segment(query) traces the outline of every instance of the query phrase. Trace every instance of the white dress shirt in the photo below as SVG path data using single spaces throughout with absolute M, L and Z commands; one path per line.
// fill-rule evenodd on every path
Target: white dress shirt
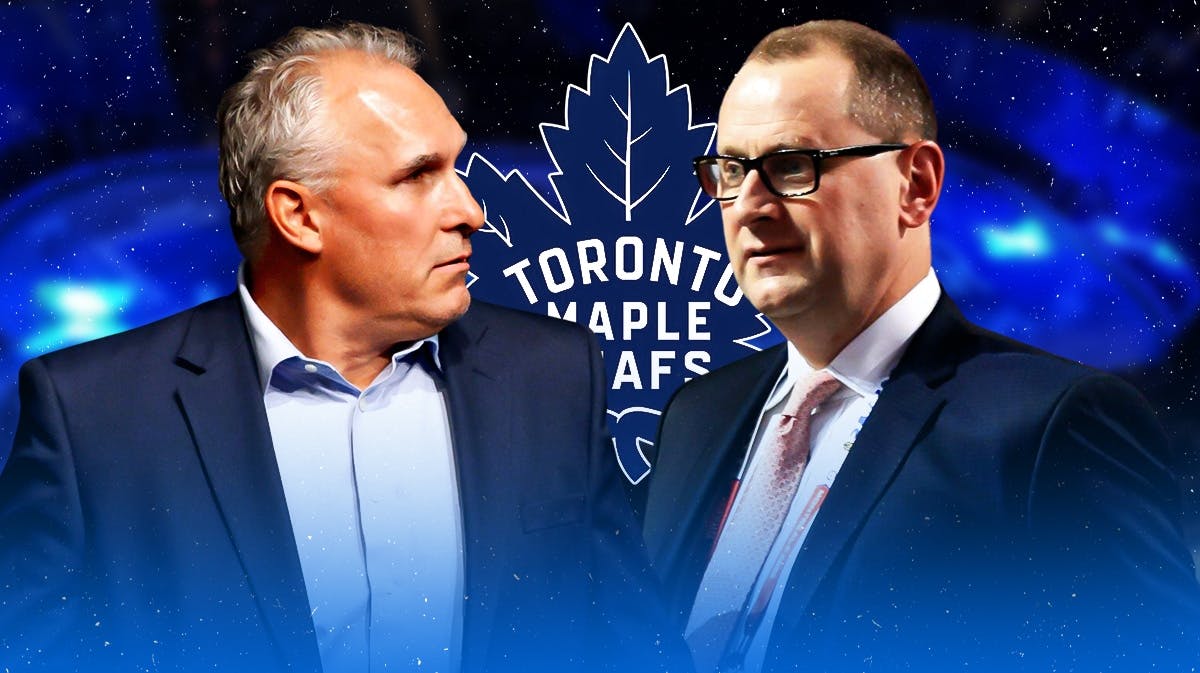
M 437 381 L 440 367 L 436 334 L 399 352 L 369 386 L 360 391 L 328 363 L 304 356 L 252 300 L 239 270 L 239 288 L 264 389 L 264 403 L 325 673 L 353 673 L 412 670 L 450 672 L 458 670 L 461 645 L 463 578 L 463 535 L 457 483 L 446 405 Z
M 805 513 L 804 503 L 821 502 L 817 491 L 831 487 L 858 433 L 874 405 L 881 387 L 899 360 L 912 336 L 931 313 L 942 292 L 934 272 L 931 268 L 925 278 L 846 346 L 825 368 L 844 386 L 814 412 L 811 429 L 811 454 L 789 512 L 764 564 L 765 569 L 781 565 L 785 570 L 776 587 L 786 587 L 790 571 L 803 572 L 803 568 L 795 568 L 795 560 L 816 515 Z M 779 415 L 795 382 L 808 379 L 815 371 L 789 342 L 787 364 L 763 408 L 739 476 L 742 482 L 761 467 L 756 457 L 775 416 Z M 745 671 L 761 671 L 772 626 L 778 611 L 783 591 L 775 590 L 772 595 L 761 624 L 751 640 L 745 659 Z M 688 633 L 715 615 L 692 613 L 688 623 Z M 784 542 L 790 535 L 798 538 L 789 553 Z M 729 520 L 735 520 L 734 512 L 742 502 L 739 498 L 734 501 Z M 763 572 L 751 593 L 756 594 L 767 573 Z M 714 554 L 728 553 L 718 539 Z

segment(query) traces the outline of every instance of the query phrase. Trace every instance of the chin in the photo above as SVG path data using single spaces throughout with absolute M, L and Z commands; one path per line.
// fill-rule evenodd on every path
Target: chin
M 464 296 L 459 307 L 454 316 L 455 320 L 459 318 L 466 313 L 470 306 L 472 300 L 470 294 L 464 290 Z
M 457 297 L 453 302 L 448 304 L 443 313 L 446 324 L 452 323 L 464 315 L 470 306 L 471 300 L 471 296 L 464 286 L 461 290 L 461 296 Z
M 773 281 L 761 281 L 752 291 L 744 292 L 746 297 L 755 308 L 769 318 L 775 315 L 786 314 L 805 301 L 806 293 L 802 287 L 797 287 L 790 283 L 778 283 Z
M 469 293 L 464 291 L 461 295 L 452 297 L 448 296 L 438 298 L 437 302 L 430 302 L 418 307 L 410 306 L 400 314 L 408 324 L 418 330 L 419 334 L 414 333 L 406 336 L 403 340 L 411 340 L 415 338 L 424 338 L 436 334 L 463 316 L 469 307 L 471 299 Z

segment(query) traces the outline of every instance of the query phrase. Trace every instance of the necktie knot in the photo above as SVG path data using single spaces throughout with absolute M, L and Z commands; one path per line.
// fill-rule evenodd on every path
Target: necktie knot
M 776 440 L 778 459 L 776 466 L 776 478 L 789 479 L 784 476 L 787 472 L 803 469 L 810 453 L 810 432 L 813 412 L 842 386 L 826 369 L 815 372 L 807 378 L 795 384 L 778 421 Z
M 795 418 L 806 418 L 812 414 L 814 410 L 827 400 L 841 387 L 841 383 L 827 370 L 819 370 L 814 372 L 807 378 L 796 383 L 782 411 L 783 415 Z

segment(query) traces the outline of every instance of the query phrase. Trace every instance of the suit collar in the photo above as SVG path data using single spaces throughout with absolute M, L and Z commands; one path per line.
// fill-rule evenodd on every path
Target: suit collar
M 303 579 L 262 398 L 261 386 L 243 314 L 235 294 L 202 305 L 194 310 L 175 363 L 192 374 L 181 381 L 177 391 L 178 402 L 193 437 L 203 468 L 261 613 L 276 642 L 281 658 L 296 671 L 312 671 L 321 669 Z
M 822 580 L 828 575 L 842 551 L 854 538 L 919 439 L 931 427 L 946 400 L 939 386 L 954 375 L 970 326 L 944 292 L 929 317 L 916 333 L 888 381 L 846 460 L 804 544 L 788 583 L 772 638 L 788 638 L 804 615 Z
M 952 300 L 943 292 L 929 317 L 916 333 L 893 373 L 893 378 L 909 374 L 916 376 L 930 387 L 936 387 L 953 376 L 959 363 L 972 354 L 972 336 L 979 329 L 966 320 Z
M 245 263 L 239 267 L 237 293 L 255 358 L 261 390 L 265 396 L 275 369 L 280 363 L 293 358 L 316 364 L 323 364 L 343 375 L 332 363 L 310 357 L 301 352 L 282 330 L 266 315 L 253 298 L 245 282 Z M 441 366 L 438 335 L 434 334 L 411 344 L 402 350 L 392 353 L 392 367 L 407 354 L 416 351 L 424 344 L 429 344 L 429 352 L 433 365 L 440 370 Z M 345 380 L 346 385 L 354 385 Z
M 490 326 L 478 306 L 479 302 L 475 301 L 465 315 L 458 320 L 444 328 L 438 335 L 441 364 L 443 368 L 467 367 L 472 371 L 491 379 L 503 378 L 504 374 L 504 352 L 491 347 L 489 336 Z
M 941 289 L 934 272 L 931 268 L 925 277 L 846 345 L 827 367 L 844 385 L 863 397 L 873 394 L 894 369 L 911 339 L 929 317 L 941 295 Z M 789 357 L 789 369 L 795 369 L 796 363 Z

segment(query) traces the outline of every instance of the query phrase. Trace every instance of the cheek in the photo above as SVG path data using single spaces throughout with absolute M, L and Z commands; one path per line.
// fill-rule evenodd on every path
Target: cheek
M 380 261 L 379 275 L 397 286 L 414 290 L 423 286 L 429 281 L 431 273 L 430 265 L 426 263 L 412 250 L 401 244 L 379 251 Z
M 828 276 L 845 278 L 849 276 L 875 273 L 874 261 L 870 245 L 865 242 L 853 228 L 853 224 L 845 221 L 837 223 L 844 228 L 835 232 L 823 231 L 818 238 L 814 235 L 813 252 L 814 264 Z
M 429 237 L 423 229 L 420 218 L 413 218 L 410 212 L 394 208 L 380 208 L 374 212 L 370 222 L 370 230 L 367 242 L 372 246 L 375 254 L 397 261 L 404 261 L 406 267 L 427 253 L 430 243 Z
M 879 237 L 879 205 L 861 196 L 859 192 L 849 195 L 837 191 L 828 195 L 836 198 L 826 202 L 819 224 L 814 224 L 812 235 L 816 250 L 833 260 L 844 264 L 851 263 L 865 264 L 871 259 L 873 251 L 887 243 Z
M 726 219 L 727 213 L 723 212 L 722 232 L 726 250 L 729 255 L 730 261 L 733 265 L 736 272 L 742 263 L 742 257 L 738 243 L 738 237 L 741 230 L 738 226 L 732 224 Z

